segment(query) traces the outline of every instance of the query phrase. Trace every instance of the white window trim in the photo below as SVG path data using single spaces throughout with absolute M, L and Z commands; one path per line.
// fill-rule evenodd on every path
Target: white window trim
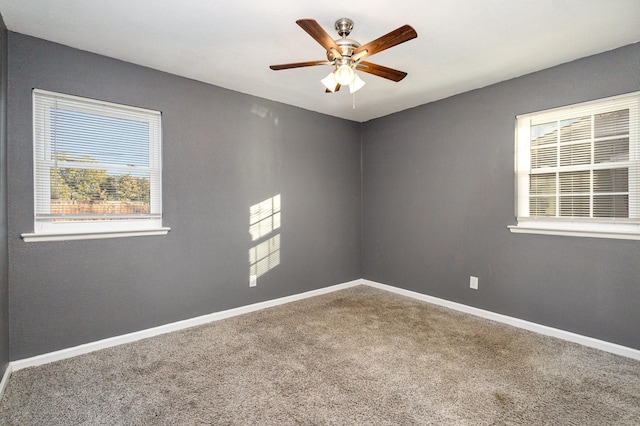
M 37 242 L 56 241 L 79 240 L 115 238 L 141 236 L 165 235 L 172 229 L 168 227 L 161 227 L 163 228 L 145 229 L 134 229 L 127 231 L 88 232 L 82 232 L 64 233 L 60 232 L 54 233 L 23 233 L 21 236 L 25 242 Z
M 555 224 L 550 221 L 538 221 L 533 218 L 530 220 L 518 219 L 518 225 L 507 226 L 512 233 L 535 234 L 584 237 L 640 240 L 640 225 L 626 224 L 620 224 L 612 225 L 593 223 L 576 223 L 566 222 Z
M 136 236 L 166 235 L 172 228 L 162 226 L 162 194 L 161 157 L 162 145 L 161 126 L 149 126 L 152 132 L 151 139 L 158 139 L 157 145 L 150 153 L 150 162 L 151 168 L 160 170 L 158 179 L 151 180 L 151 192 L 155 200 L 151 202 L 158 206 L 160 212 L 156 218 L 151 218 L 97 222 L 96 221 L 84 222 L 52 223 L 36 219 L 36 169 L 35 164 L 37 155 L 42 153 L 43 149 L 49 149 L 48 145 L 41 146 L 36 139 L 38 130 L 34 123 L 33 127 L 34 162 L 34 232 L 21 234 L 22 239 L 27 242 L 78 240 L 127 237 Z M 110 107 L 144 113 L 146 115 L 153 115 L 162 116 L 159 112 L 141 108 L 43 90 L 33 88 L 33 117 L 36 117 L 35 95 L 39 94 L 52 96 Z M 101 111 L 101 115 L 119 117 L 119 112 Z M 49 118 L 45 117 L 45 127 Z M 48 190 L 50 185 L 45 185 Z
M 516 188 L 515 203 L 517 225 L 511 225 L 507 227 L 512 233 L 535 234 L 616 239 L 640 240 L 640 212 L 630 210 L 640 208 L 640 200 L 635 199 L 640 194 L 635 184 L 639 181 L 635 173 L 640 173 L 639 166 L 629 166 L 630 179 L 629 194 L 630 215 L 634 215 L 636 219 L 612 221 L 605 218 L 600 219 L 592 218 L 579 219 L 544 217 L 529 217 L 527 198 L 522 198 L 519 203 L 518 193 L 524 193 L 528 194 L 530 169 L 530 149 L 521 149 L 518 140 L 530 141 L 530 129 L 532 124 L 579 115 L 582 110 L 588 110 L 594 105 L 612 104 L 623 99 L 636 97 L 635 103 L 630 109 L 630 162 L 640 161 L 640 91 L 564 107 L 555 108 L 550 110 L 516 116 L 515 148 L 516 152 L 515 165 Z M 525 125 L 521 125 L 525 120 L 535 116 L 535 122 L 530 121 Z

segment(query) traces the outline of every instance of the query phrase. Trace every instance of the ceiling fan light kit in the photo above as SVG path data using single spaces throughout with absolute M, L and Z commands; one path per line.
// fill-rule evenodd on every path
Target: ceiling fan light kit
M 341 38 L 335 40 L 313 19 L 302 19 L 295 22 L 320 44 L 326 49 L 327 61 L 312 61 L 269 66 L 273 70 L 279 70 L 320 65 L 330 65 L 334 67 L 333 71 L 320 82 L 325 86 L 327 94 L 336 92 L 344 85 L 348 85 L 350 93 L 354 93 L 366 84 L 355 72 L 357 70 L 397 82 L 406 77 L 407 73 L 383 66 L 362 61 L 364 58 L 417 37 L 416 31 L 410 25 L 405 25 L 365 45 L 361 45 L 357 41 L 347 38 L 353 28 L 353 21 L 347 18 L 341 18 L 335 22 L 335 28 Z

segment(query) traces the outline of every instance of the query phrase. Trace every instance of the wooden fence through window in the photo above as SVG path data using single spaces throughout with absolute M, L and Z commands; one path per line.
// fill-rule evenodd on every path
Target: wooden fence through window
M 51 214 L 94 214 L 98 215 L 113 214 L 147 214 L 151 211 L 149 203 L 141 202 L 109 201 L 89 201 L 51 200 Z

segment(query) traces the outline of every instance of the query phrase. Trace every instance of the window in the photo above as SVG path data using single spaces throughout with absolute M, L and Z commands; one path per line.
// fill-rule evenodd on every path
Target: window
M 632 239 L 640 239 L 640 92 L 517 117 L 516 153 L 517 205 L 517 226 L 510 227 L 512 232 L 534 233 Z
M 34 171 L 34 233 L 22 235 L 25 241 L 79 239 L 158 234 L 167 234 L 168 228 L 162 228 L 161 185 L 161 116 L 159 112 L 49 92 L 35 89 L 33 93 Z

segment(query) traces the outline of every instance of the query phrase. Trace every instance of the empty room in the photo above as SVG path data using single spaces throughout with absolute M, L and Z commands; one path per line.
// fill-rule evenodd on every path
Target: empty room
M 640 3 L 636 0 L 475 0 L 309 2 L 240 0 L 232 2 L 187 1 L 0 0 L 0 424 L 7 425 L 406 425 L 640 425 Z

